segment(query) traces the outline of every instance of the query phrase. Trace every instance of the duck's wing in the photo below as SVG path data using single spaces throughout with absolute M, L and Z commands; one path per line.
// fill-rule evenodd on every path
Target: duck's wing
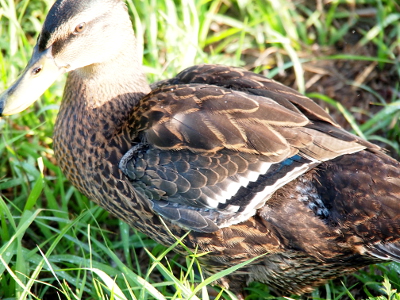
M 366 248 L 366 253 L 380 259 L 390 261 L 388 260 L 395 261 L 399 263 L 400 263 L 400 242 L 395 242 L 397 243 L 383 243 L 371 244 L 367 247 Z
M 291 89 L 265 77 L 239 69 L 213 65 L 203 65 L 189 68 L 172 79 L 153 86 L 154 90 L 137 105 L 129 123 L 134 147 L 121 159 L 120 168 L 129 178 L 134 188 L 143 192 L 152 201 L 154 211 L 166 218 L 186 228 L 209 232 L 246 220 L 262 206 L 276 190 L 320 163 L 344 154 L 356 152 L 366 148 L 377 149 L 379 148 L 341 129 L 324 110 L 308 98 Z

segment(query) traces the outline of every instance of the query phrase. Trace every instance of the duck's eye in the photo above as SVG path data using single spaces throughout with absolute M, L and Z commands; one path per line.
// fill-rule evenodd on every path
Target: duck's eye
M 79 24 L 75 27 L 74 35 L 75 34 L 82 33 L 85 29 L 86 28 L 86 24 L 87 23 L 83 22 Z
M 42 68 L 40 65 L 39 67 L 35 67 L 32 71 L 32 75 L 34 75 L 34 76 L 40 73 L 42 69 Z

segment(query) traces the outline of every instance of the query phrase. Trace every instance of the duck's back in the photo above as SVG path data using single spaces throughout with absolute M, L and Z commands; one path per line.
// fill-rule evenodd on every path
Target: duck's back
M 136 128 L 135 145 L 122 159 L 120 166 L 135 188 L 142 191 L 152 201 L 155 212 L 180 227 L 193 230 L 187 239 L 187 246 L 211 252 L 202 259 L 211 274 L 260 255 L 266 255 L 256 262 L 226 278 L 223 283 L 240 291 L 242 283 L 255 280 L 267 283 L 276 290 L 298 293 L 310 292 L 313 286 L 377 261 L 399 259 L 400 164 L 381 152 L 380 148 L 345 131 L 336 124 L 325 111 L 308 98 L 287 87 L 259 75 L 238 69 L 212 65 L 201 65 L 187 69 L 172 79 L 153 85 L 153 92 L 142 99 L 133 115 L 131 124 Z

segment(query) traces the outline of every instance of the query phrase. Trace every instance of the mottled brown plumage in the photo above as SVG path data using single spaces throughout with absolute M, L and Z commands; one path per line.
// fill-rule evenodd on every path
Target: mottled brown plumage
M 205 270 L 211 274 L 258 256 L 264 256 L 225 278 L 219 283 L 240 293 L 245 284 L 252 281 L 264 282 L 280 293 L 305 293 L 328 280 L 375 262 L 400 259 L 400 163 L 381 152 L 380 148 L 341 129 L 325 111 L 304 95 L 265 77 L 235 68 L 213 65 L 194 66 L 181 72 L 174 78 L 148 86 L 142 72 L 131 25 L 124 3 L 119 0 L 59 0 L 49 13 L 31 61 L 21 79 L 0 97 L 0 114 L 14 114 L 26 107 L 19 96 L 29 94 L 30 82 L 52 70 L 51 75 L 70 71 L 54 133 L 54 152 L 60 167 L 69 180 L 85 195 L 132 226 L 165 246 L 176 242 L 172 234 L 179 237 L 191 230 L 183 242 L 191 249 L 209 253 L 201 257 Z

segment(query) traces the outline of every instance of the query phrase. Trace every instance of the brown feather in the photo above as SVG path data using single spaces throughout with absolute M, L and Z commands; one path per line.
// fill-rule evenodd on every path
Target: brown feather
M 38 51 L 49 54 L 52 60 L 70 72 L 54 131 L 54 153 L 61 170 L 79 191 L 130 225 L 162 244 L 170 246 L 181 236 L 187 248 L 176 246 L 175 250 L 184 254 L 186 248 L 202 254 L 199 259 L 209 275 L 261 255 L 259 259 L 222 279 L 219 283 L 241 293 L 246 282 L 261 281 L 280 293 L 305 293 L 328 280 L 376 262 L 400 259 L 400 163 L 381 152 L 380 148 L 340 128 L 326 112 L 309 98 L 275 81 L 241 69 L 215 65 L 201 65 L 188 68 L 171 79 L 149 86 L 142 71 L 130 20 L 124 2 L 117 0 L 91 1 L 58 0 L 50 12 L 39 39 Z M 87 19 L 89 25 L 84 34 L 70 34 L 79 18 Z M 4 109 L 5 92 L 0 98 L 0 110 Z M 51 54 L 44 50 L 53 46 Z M 103 47 L 107 41 L 112 47 Z

